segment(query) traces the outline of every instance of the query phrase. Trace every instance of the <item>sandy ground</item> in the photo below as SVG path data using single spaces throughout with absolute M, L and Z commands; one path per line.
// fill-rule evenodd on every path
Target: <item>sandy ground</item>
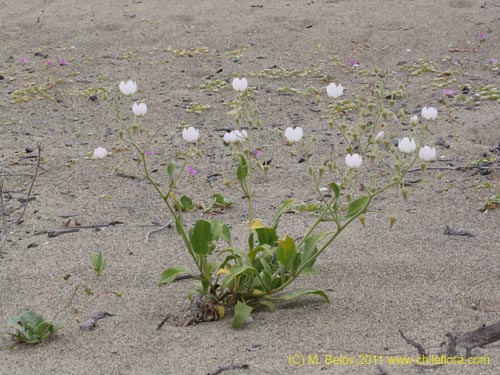
M 482 201 L 496 190 L 478 186 L 498 183 L 498 177 L 466 171 L 431 171 L 422 183 L 413 185 L 406 203 L 396 193 L 388 196 L 379 210 L 399 206 L 397 224 L 389 231 L 387 211 L 369 214 L 366 227 L 352 225 L 317 263 L 321 274 L 298 281 L 298 286 L 325 289 L 333 301 L 328 304 L 311 297 L 280 305 L 276 312 L 260 311 L 245 329 L 232 331 L 228 320 L 188 327 L 181 326 L 188 303 L 186 295 L 192 284 L 187 280 L 160 289 L 155 286 L 163 269 L 172 265 L 192 266 L 172 228 L 157 232 L 145 244 L 145 236 L 157 223 L 166 224 L 171 220 L 152 189 L 144 182 L 114 176 L 111 169 L 130 154 L 124 152 L 109 98 L 88 99 L 99 88 L 107 88 L 111 99 L 121 80 L 132 78 L 140 85 L 139 99 L 148 103 L 147 127 L 158 134 L 152 147 L 160 173 L 181 145 L 179 124 L 184 121 L 205 133 L 201 146 L 206 156 L 197 164 L 201 174 L 184 185 L 185 191 L 205 202 L 214 192 L 225 191 L 221 179 L 206 178 L 220 171 L 229 152 L 219 138 L 233 126 L 228 104 L 235 96 L 229 85 L 216 93 L 199 89 L 207 78 L 230 82 L 233 75 L 246 76 L 258 93 L 262 123 L 269 129 L 301 125 L 307 134 L 326 132 L 326 121 L 311 96 L 304 94 L 310 86 L 324 94 L 325 76 L 346 86 L 345 98 L 368 91 L 377 78 L 365 73 L 377 66 L 408 87 L 407 96 L 396 104 L 410 117 L 426 105 L 434 105 L 441 114 L 430 130 L 429 142 L 444 140 L 449 147 L 437 146 L 439 159 L 432 166 L 468 166 L 500 143 L 499 100 L 479 100 L 476 95 L 487 85 L 499 85 L 499 69 L 487 60 L 500 57 L 500 2 L 479 0 L 372 0 L 274 0 L 122 1 L 2 0 L 0 16 L 0 171 L 4 177 L 6 207 L 13 210 L 8 219 L 18 216 L 35 163 L 24 150 L 43 144 L 43 165 L 22 224 L 13 226 L 0 258 L 0 326 L 29 307 L 49 317 L 64 306 L 76 284 L 90 285 L 94 291 L 123 290 L 123 299 L 104 296 L 78 316 L 84 318 L 92 311 L 108 311 L 116 316 L 99 321 L 97 330 L 84 333 L 66 312 L 67 324 L 53 339 L 39 345 L 11 350 L 12 342 L 6 335 L 0 339 L 0 374 L 205 374 L 227 365 L 249 365 L 248 369 L 227 370 L 224 374 L 499 374 L 500 356 L 498 343 L 481 350 L 491 361 L 489 365 L 449 365 L 432 369 L 388 364 L 388 356 L 416 356 L 416 350 L 401 339 L 399 329 L 436 353 L 448 331 L 467 331 L 499 321 L 500 241 L 499 210 L 479 211 Z M 264 219 L 272 217 L 272 209 L 288 194 L 303 202 L 313 199 L 303 165 L 280 146 L 280 139 L 269 138 L 262 149 L 273 160 L 270 177 L 257 177 L 257 210 Z M 67 216 L 85 226 L 119 221 L 125 223 L 98 231 L 87 229 L 53 238 L 36 233 L 62 226 Z M 239 200 L 220 218 L 234 225 L 236 233 L 245 226 L 244 201 Z M 297 237 L 314 218 L 308 214 L 286 215 L 287 231 Z M 91 269 L 90 253 L 100 250 L 109 264 L 98 280 Z M 86 155 L 99 145 L 114 151 L 113 156 L 97 162 Z M 357 364 L 339 365 L 327 363 L 328 356 L 352 356 Z M 474 233 L 475 237 L 445 236 L 445 226 Z M 289 361 L 318 354 L 318 364 L 294 365 Z M 211 106 L 204 114 L 185 112 L 190 103 Z M 379 366 L 358 364 L 365 354 L 383 359 Z M 302 73 L 273 79 L 269 74 L 281 68 Z M 455 99 L 444 97 L 442 87 L 457 91 Z M 160 331 L 155 327 L 168 315 L 172 316 Z M 303 92 L 282 95 L 284 86 Z M 356 69 L 348 65 L 353 58 L 361 63 Z M 462 91 L 469 101 L 456 100 Z M 435 71 L 423 71 L 427 62 Z M 412 68 L 422 72 L 412 76 Z

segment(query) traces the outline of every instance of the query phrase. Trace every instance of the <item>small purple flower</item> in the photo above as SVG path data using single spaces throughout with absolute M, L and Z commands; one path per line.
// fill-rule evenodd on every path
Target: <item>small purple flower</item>
M 25 57 L 21 57 L 20 62 L 21 64 L 25 64 L 28 63 L 28 59 Z
M 480 40 L 485 40 L 486 38 L 486 33 L 482 32 L 480 32 L 479 35 Z
M 59 65 L 61 66 L 65 66 L 69 64 L 68 63 L 67 60 L 63 58 L 64 59 L 60 59 L 59 61 Z
M 494 65 L 498 64 L 499 60 L 496 58 L 492 58 L 487 61 L 491 64 L 495 64 Z
M 191 175 L 195 175 L 199 173 L 199 171 L 195 168 L 191 166 L 187 166 L 187 172 Z
M 51 61 L 47 61 L 47 63 L 46 64 L 50 66 L 54 66 L 55 64 L 55 63 Z
M 352 67 L 358 67 L 359 65 L 359 61 L 355 60 L 356 59 L 352 59 L 349 61 L 349 65 Z
M 443 89 L 442 91 L 443 95 L 448 96 L 453 96 L 455 91 L 451 89 Z
M 257 148 L 253 150 L 252 153 L 255 157 L 258 157 L 262 155 L 262 151 L 259 149 Z
M 153 155 L 153 151 L 151 150 L 146 150 L 144 154 L 145 156 L 149 157 Z

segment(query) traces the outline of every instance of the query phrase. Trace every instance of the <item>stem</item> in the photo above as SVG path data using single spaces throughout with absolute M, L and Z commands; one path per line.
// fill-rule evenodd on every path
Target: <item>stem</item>
M 123 130 L 124 129 L 131 144 L 140 155 L 142 164 L 146 179 L 151 183 L 162 199 L 176 222 L 176 227 L 188 251 L 195 262 L 197 267 L 201 272 L 200 265 L 190 242 L 180 214 L 178 215 L 168 200 L 170 194 L 172 189 L 171 185 L 167 194 L 163 193 L 158 185 L 150 175 L 146 160 L 145 153 L 135 141 L 133 136 L 128 126 L 124 122 L 120 112 L 118 100 L 115 103 L 115 111 L 119 122 Z
M 341 225 L 337 226 L 337 230 L 321 247 L 316 254 L 300 267 L 297 270 L 292 276 L 292 277 L 279 287 L 270 292 L 269 295 L 280 292 L 293 282 L 301 273 L 308 264 L 313 263 L 324 250 L 330 246 L 330 245 L 345 228 L 353 221 L 366 211 L 372 200 L 377 196 L 383 193 L 392 187 L 400 184 L 408 172 L 413 166 L 418 159 L 418 152 L 422 146 L 423 142 L 423 130 L 425 126 L 423 126 L 420 135 L 419 146 L 412 161 L 408 164 L 399 178 L 391 183 L 382 188 L 379 189 L 370 195 L 362 210 L 357 214 Z M 305 235 L 297 247 L 299 247 L 310 235 L 321 220 L 327 210 L 325 209 L 322 214 Z

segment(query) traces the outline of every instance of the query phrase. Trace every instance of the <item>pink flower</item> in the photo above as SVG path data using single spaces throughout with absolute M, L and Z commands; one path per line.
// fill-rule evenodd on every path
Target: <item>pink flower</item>
M 455 91 L 451 89 L 443 89 L 442 91 L 443 95 L 448 96 L 453 96 Z
M 55 63 L 51 61 L 47 61 L 46 64 L 50 66 L 54 66 L 55 64 Z
M 491 64 L 495 64 L 494 65 L 498 64 L 499 60 L 496 58 L 492 58 L 487 61 Z
M 25 64 L 28 63 L 28 59 L 25 57 L 21 57 L 20 62 L 21 64 Z
M 258 149 L 254 149 L 252 152 L 252 154 L 256 157 L 258 157 L 262 155 L 262 151 L 261 150 L 257 148 Z
M 349 65 L 352 67 L 358 67 L 359 65 L 359 61 L 358 61 L 354 59 L 353 59 L 349 61 Z
M 146 150 L 144 154 L 145 156 L 149 157 L 153 155 L 153 151 L 151 150 Z
M 68 63 L 67 60 L 63 58 L 64 59 L 60 59 L 59 61 L 59 65 L 61 66 L 65 66 L 69 64 Z
M 480 32 L 479 35 L 480 40 L 485 40 L 486 38 L 486 33 L 482 32 Z
M 191 175 L 195 175 L 199 173 L 199 171 L 195 168 L 191 166 L 187 166 L 187 172 Z

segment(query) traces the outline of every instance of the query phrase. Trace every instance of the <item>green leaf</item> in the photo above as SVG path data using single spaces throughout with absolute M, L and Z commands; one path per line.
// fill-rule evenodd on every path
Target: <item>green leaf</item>
M 170 179 L 173 179 L 174 175 L 175 168 L 175 164 L 174 162 L 170 162 L 167 166 L 167 173 Z
M 340 196 L 340 189 L 338 185 L 334 182 L 331 182 L 329 185 L 329 186 L 334 193 L 335 197 L 338 199 Z
M 272 225 L 274 229 L 277 229 L 281 215 L 293 205 L 296 203 L 295 199 L 287 199 L 280 204 L 273 220 Z
M 92 254 L 92 258 L 93 268 L 97 275 L 98 277 L 101 274 L 104 268 L 106 263 L 103 259 L 102 254 L 102 252 L 98 251 L 100 252 Z
M 276 229 L 274 228 L 262 227 L 255 229 L 255 230 L 257 234 L 258 238 L 259 245 L 263 245 L 267 244 L 271 246 L 274 246 L 276 241 L 278 240 L 278 237 L 276 233 Z
M 198 254 L 210 254 L 213 250 L 213 246 L 209 246 L 213 239 L 211 228 L 211 222 L 204 220 L 198 220 L 195 225 L 192 231 L 191 238 L 191 242 L 194 252 Z
M 333 234 L 333 232 L 325 232 L 321 233 L 307 237 L 298 250 L 301 260 L 300 268 L 304 267 L 300 274 L 305 275 L 309 275 L 317 273 L 312 267 L 316 259 L 312 259 L 318 251 L 317 248 L 318 243 L 325 237 L 328 235 Z
M 270 311 L 273 312 L 275 311 L 275 304 L 269 300 L 260 300 L 257 302 L 261 305 L 265 306 L 265 307 L 269 308 Z
M 193 209 L 194 207 L 192 200 L 188 197 L 184 195 L 180 198 L 180 202 L 183 209 L 189 211 Z
M 228 288 L 235 277 L 244 273 L 249 273 L 257 276 L 259 275 L 258 271 L 254 268 L 250 266 L 246 265 L 238 265 L 231 268 L 231 273 L 224 278 L 223 286 L 227 288 L 227 286 Z
M 238 301 L 236 305 L 232 322 L 232 328 L 235 329 L 240 328 L 248 319 L 253 309 L 253 308 L 244 303 L 240 301 Z
M 220 221 L 214 221 L 211 221 L 211 223 L 212 239 L 215 241 L 219 240 L 219 239 L 224 241 L 229 245 L 231 245 L 231 233 L 229 227 L 224 223 Z
M 161 278 L 159 282 L 159 286 L 170 283 L 170 282 L 174 281 L 177 276 L 182 275 L 187 275 L 191 274 L 191 272 L 185 268 L 176 266 L 177 267 L 172 267 L 165 270 L 162 274 Z
M 283 294 L 284 295 L 274 296 L 267 296 L 264 298 L 268 298 L 272 300 L 291 300 L 300 297 L 304 295 L 317 295 L 323 298 L 328 302 L 330 302 L 328 295 L 324 292 L 320 290 L 300 289 L 302 290 L 298 290 Z
M 221 194 L 217 193 L 213 195 L 214 200 L 215 200 L 214 204 L 222 207 L 225 208 L 229 206 L 233 203 L 233 199 L 230 197 L 226 197 Z
M 239 162 L 237 168 L 237 177 L 238 181 L 243 185 L 244 181 L 248 175 L 248 166 L 246 158 L 242 155 L 240 153 L 239 158 Z
M 349 220 L 361 214 L 365 210 L 366 206 L 370 199 L 370 197 L 368 196 L 363 196 L 351 202 L 348 207 L 347 211 L 345 215 L 345 220 Z
M 279 241 L 279 243 L 276 255 L 276 259 L 288 270 L 292 265 L 294 261 L 297 256 L 296 246 L 294 240 L 290 236 L 286 236 L 284 240 Z

